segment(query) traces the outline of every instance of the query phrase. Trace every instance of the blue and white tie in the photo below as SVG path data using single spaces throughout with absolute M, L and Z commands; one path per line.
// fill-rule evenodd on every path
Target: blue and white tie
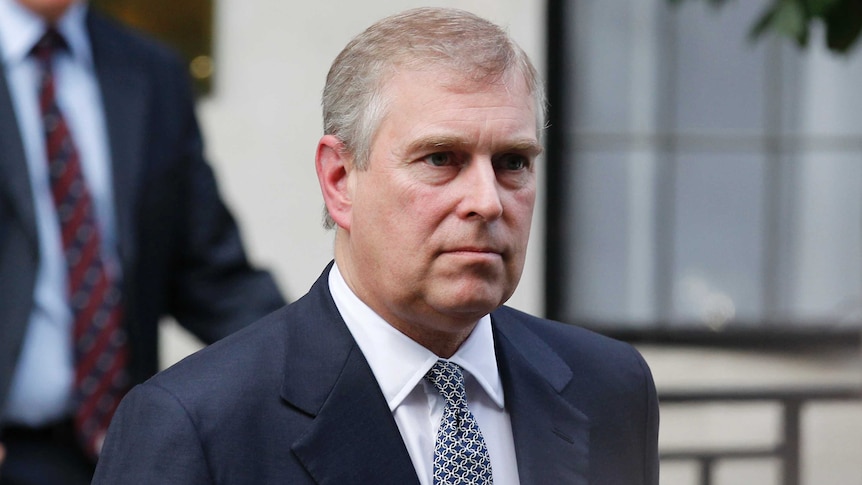
M 461 368 L 454 363 L 438 360 L 425 376 L 437 389 L 445 399 L 446 403 L 436 439 L 433 469 L 433 485 L 492 485 L 493 480 L 489 455 L 484 439 L 475 418 L 467 406 L 464 380 Z

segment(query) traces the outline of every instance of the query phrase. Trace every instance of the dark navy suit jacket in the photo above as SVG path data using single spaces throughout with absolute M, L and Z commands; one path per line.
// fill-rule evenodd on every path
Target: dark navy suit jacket
M 220 198 L 211 168 L 205 163 L 186 66 L 172 52 L 90 11 L 86 20 L 103 101 L 111 153 L 116 218 L 125 302 L 124 323 L 132 346 L 132 376 L 139 383 L 157 371 L 157 324 L 161 316 L 169 314 L 208 343 L 221 338 L 283 305 L 283 300 L 269 274 L 250 269 L 233 219 Z M 0 408 L 4 404 L 33 305 L 33 293 L 39 257 L 37 228 L 27 166 L 13 107 L 0 63 Z
M 110 428 L 93 484 L 339 484 L 419 484 L 411 460 L 383 395 L 365 359 L 338 312 L 328 289 L 328 269 L 304 297 L 248 328 L 201 351 L 134 389 L 124 400 Z M 511 417 L 521 484 L 657 485 L 658 481 L 657 437 L 658 413 L 656 394 L 650 372 L 639 354 L 630 346 L 575 327 L 544 320 L 504 307 L 490 315 L 506 405 Z

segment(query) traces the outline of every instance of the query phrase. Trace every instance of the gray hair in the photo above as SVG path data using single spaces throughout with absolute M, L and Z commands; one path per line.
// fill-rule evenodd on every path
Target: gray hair
M 543 127 L 546 103 L 543 87 L 536 70 L 525 53 L 501 27 L 464 10 L 444 8 L 416 8 L 382 19 L 351 40 L 334 61 L 328 73 L 322 99 L 324 133 L 336 136 L 343 144 L 343 149 L 352 154 L 354 167 L 363 171 L 367 166 L 374 137 L 387 112 L 389 100 L 385 92 L 385 84 L 400 68 L 409 69 L 443 68 L 462 75 L 465 82 L 492 83 L 514 73 L 522 75 L 536 102 L 538 127 Z M 336 224 L 326 212 L 324 226 L 331 229 Z

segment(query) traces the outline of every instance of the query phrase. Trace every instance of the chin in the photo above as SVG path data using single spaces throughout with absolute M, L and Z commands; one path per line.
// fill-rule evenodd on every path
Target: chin
M 502 303 L 502 299 L 498 298 L 474 299 L 454 301 L 445 306 L 447 309 L 446 313 L 453 315 L 466 320 L 476 320 L 498 308 Z
M 437 287 L 441 290 L 429 294 L 429 301 L 434 300 L 437 304 L 432 306 L 445 313 L 453 315 L 478 316 L 477 318 L 489 313 L 503 304 L 511 295 L 513 290 L 507 279 L 498 277 L 494 278 L 468 277 L 461 275 L 458 279 L 438 280 L 431 288 Z

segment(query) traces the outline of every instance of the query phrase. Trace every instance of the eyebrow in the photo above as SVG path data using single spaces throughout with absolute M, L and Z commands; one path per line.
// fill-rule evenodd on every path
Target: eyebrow
M 408 146 L 408 152 L 413 153 L 419 151 L 426 151 L 430 149 L 464 149 L 472 144 L 462 137 L 445 135 L 435 135 L 416 140 Z M 522 153 L 535 157 L 540 155 L 543 151 L 543 147 L 534 139 L 526 138 L 513 140 L 500 145 L 501 149 L 495 147 L 495 152 L 508 152 L 512 151 Z
M 508 151 L 515 151 L 524 153 L 535 157 L 540 155 L 543 151 L 543 147 L 533 139 L 525 139 L 523 140 L 519 140 L 511 145 Z

